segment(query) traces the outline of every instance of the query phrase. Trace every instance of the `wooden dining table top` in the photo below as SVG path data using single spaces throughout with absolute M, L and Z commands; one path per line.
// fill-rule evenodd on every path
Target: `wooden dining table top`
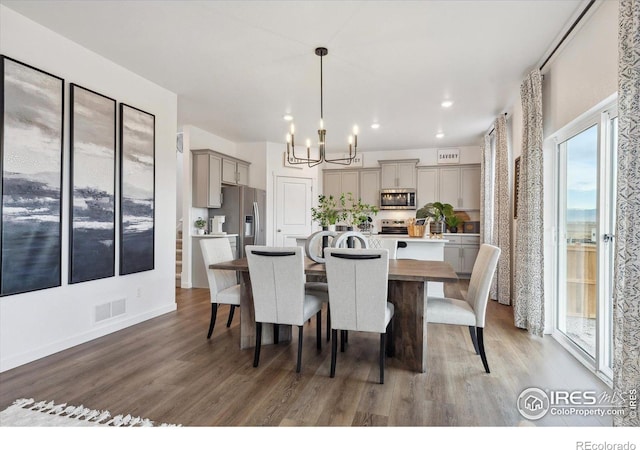
M 389 259 L 389 280 L 400 281 L 443 282 L 454 282 L 458 280 L 457 274 L 449 263 L 442 261 L 431 261 L 408 259 Z M 242 272 L 248 272 L 248 266 L 247 257 L 229 261 L 212 264 L 208 267 L 212 269 L 231 270 Z M 322 275 L 326 273 L 325 265 L 317 262 L 305 257 L 305 274 L 311 274 Z

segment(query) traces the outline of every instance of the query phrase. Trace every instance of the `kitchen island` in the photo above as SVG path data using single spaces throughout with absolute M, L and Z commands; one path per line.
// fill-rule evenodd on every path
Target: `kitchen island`
M 383 234 L 367 236 L 369 248 L 388 248 L 389 241 L 395 241 L 397 248 L 396 259 L 410 259 L 430 261 L 444 261 L 444 247 L 448 240 L 444 239 L 424 237 L 411 237 L 408 235 L 384 235 Z M 429 296 L 444 297 L 444 285 L 440 282 L 429 282 L 427 291 Z

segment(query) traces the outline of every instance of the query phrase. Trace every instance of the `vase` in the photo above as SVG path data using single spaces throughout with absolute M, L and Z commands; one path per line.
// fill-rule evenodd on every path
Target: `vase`
M 430 233 L 433 234 L 442 234 L 444 230 L 444 227 L 442 221 L 435 221 L 430 223 Z
M 453 226 L 455 227 L 449 227 L 449 232 L 452 233 L 458 233 L 458 229 L 457 226 Z
M 203 235 L 205 234 L 205 230 L 203 229 L 199 229 L 201 228 L 197 229 L 197 235 Z
M 336 232 L 336 224 L 332 224 L 328 226 L 328 230 L 334 232 Z

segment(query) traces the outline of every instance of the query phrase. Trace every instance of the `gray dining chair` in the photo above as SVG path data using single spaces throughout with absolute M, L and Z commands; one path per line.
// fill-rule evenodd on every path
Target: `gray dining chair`
M 216 263 L 233 260 L 233 256 L 229 239 L 225 238 L 201 238 L 200 245 L 206 270 L 210 294 L 211 310 L 211 316 L 207 339 L 210 339 L 214 329 L 217 314 L 218 304 L 229 304 L 230 308 L 227 323 L 227 329 L 231 325 L 234 315 L 235 307 L 240 305 L 240 285 L 237 281 L 236 271 L 210 269 L 209 266 Z
M 483 332 L 485 325 L 485 319 L 490 287 L 494 276 L 498 260 L 501 252 L 500 248 L 487 244 L 482 244 L 475 262 L 473 268 L 466 299 L 462 299 L 431 297 L 427 297 L 426 317 L 428 323 L 435 323 L 468 326 L 471 338 L 476 354 L 480 355 L 486 373 L 490 373 L 485 351 Z
M 262 323 L 269 323 L 274 324 L 274 342 L 278 343 L 278 325 L 294 325 L 298 327 L 298 347 L 296 372 L 300 372 L 301 368 L 304 324 L 314 315 L 316 315 L 316 325 L 317 349 L 321 351 L 321 310 L 323 301 L 327 301 L 327 292 L 310 290 L 305 289 L 304 256 L 304 249 L 298 246 L 294 247 L 275 247 L 246 245 L 246 252 L 252 288 L 256 326 L 256 341 L 253 366 L 258 367 L 260 355 L 262 328 Z
M 380 333 L 379 370 L 379 383 L 384 384 L 385 352 L 389 357 L 394 355 L 393 334 L 393 324 L 394 306 L 387 301 L 389 261 L 388 249 L 371 249 L 331 248 L 325 254 L 326 271 L 329 290 L 329 299 L 332 315 L 332 348 L 330 377 L 334 379 L 337 360 L 337 330 L 341 331 L 341 350 L 344 350 L 344 342 L 348 331 Z

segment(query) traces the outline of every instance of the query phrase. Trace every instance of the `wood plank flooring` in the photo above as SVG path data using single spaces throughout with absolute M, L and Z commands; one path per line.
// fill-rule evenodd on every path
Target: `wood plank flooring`
M 430 324 L 428 331 L 428 373 L 415 373 L 397 366 L 391 357 L 387 361 L 384 386 L 378 384 L 378 336 L 350 332 L 346 352 L 338 354 L 336 378 L 329 378 L 330 346 L 324 339 L 321 353 L 315 349 L 315 321 L 305 327 L 302 373 L 295 374 L 296 341 L 263 346 L 259 368 L 252 368 L 253 350 L 239 350 L 239 315 L 237 310 L 231 329 L 225 328 L 228 306 L 219 307 L 218 320 L 211 340 L 206 339 L 210 309 L 207 289 L 177 289 L 178 310 L 137 325 L 0 374 L 0 410 L 22 397 L 60 402 L 146 417 L 158 422 L 176 423 L 185 426 L 485 426 L 593 426 L 612 425 L 609 418 L 547 416 L 537 422 L 528 422 L 520 416 L 515 406 L 518 395 L 525 388 L 534 386 L 544 389 L 591 389 L 601 392 L 610 390 L 571 356 L 551 337 L 537 338 L 513 326 L 512 308 L 490 301 L 484 341 L 492 374 L 485 374 L 479 357 L 474 353 L 467 328 Z M 467 286 L 461 280 L 463 293 Z

